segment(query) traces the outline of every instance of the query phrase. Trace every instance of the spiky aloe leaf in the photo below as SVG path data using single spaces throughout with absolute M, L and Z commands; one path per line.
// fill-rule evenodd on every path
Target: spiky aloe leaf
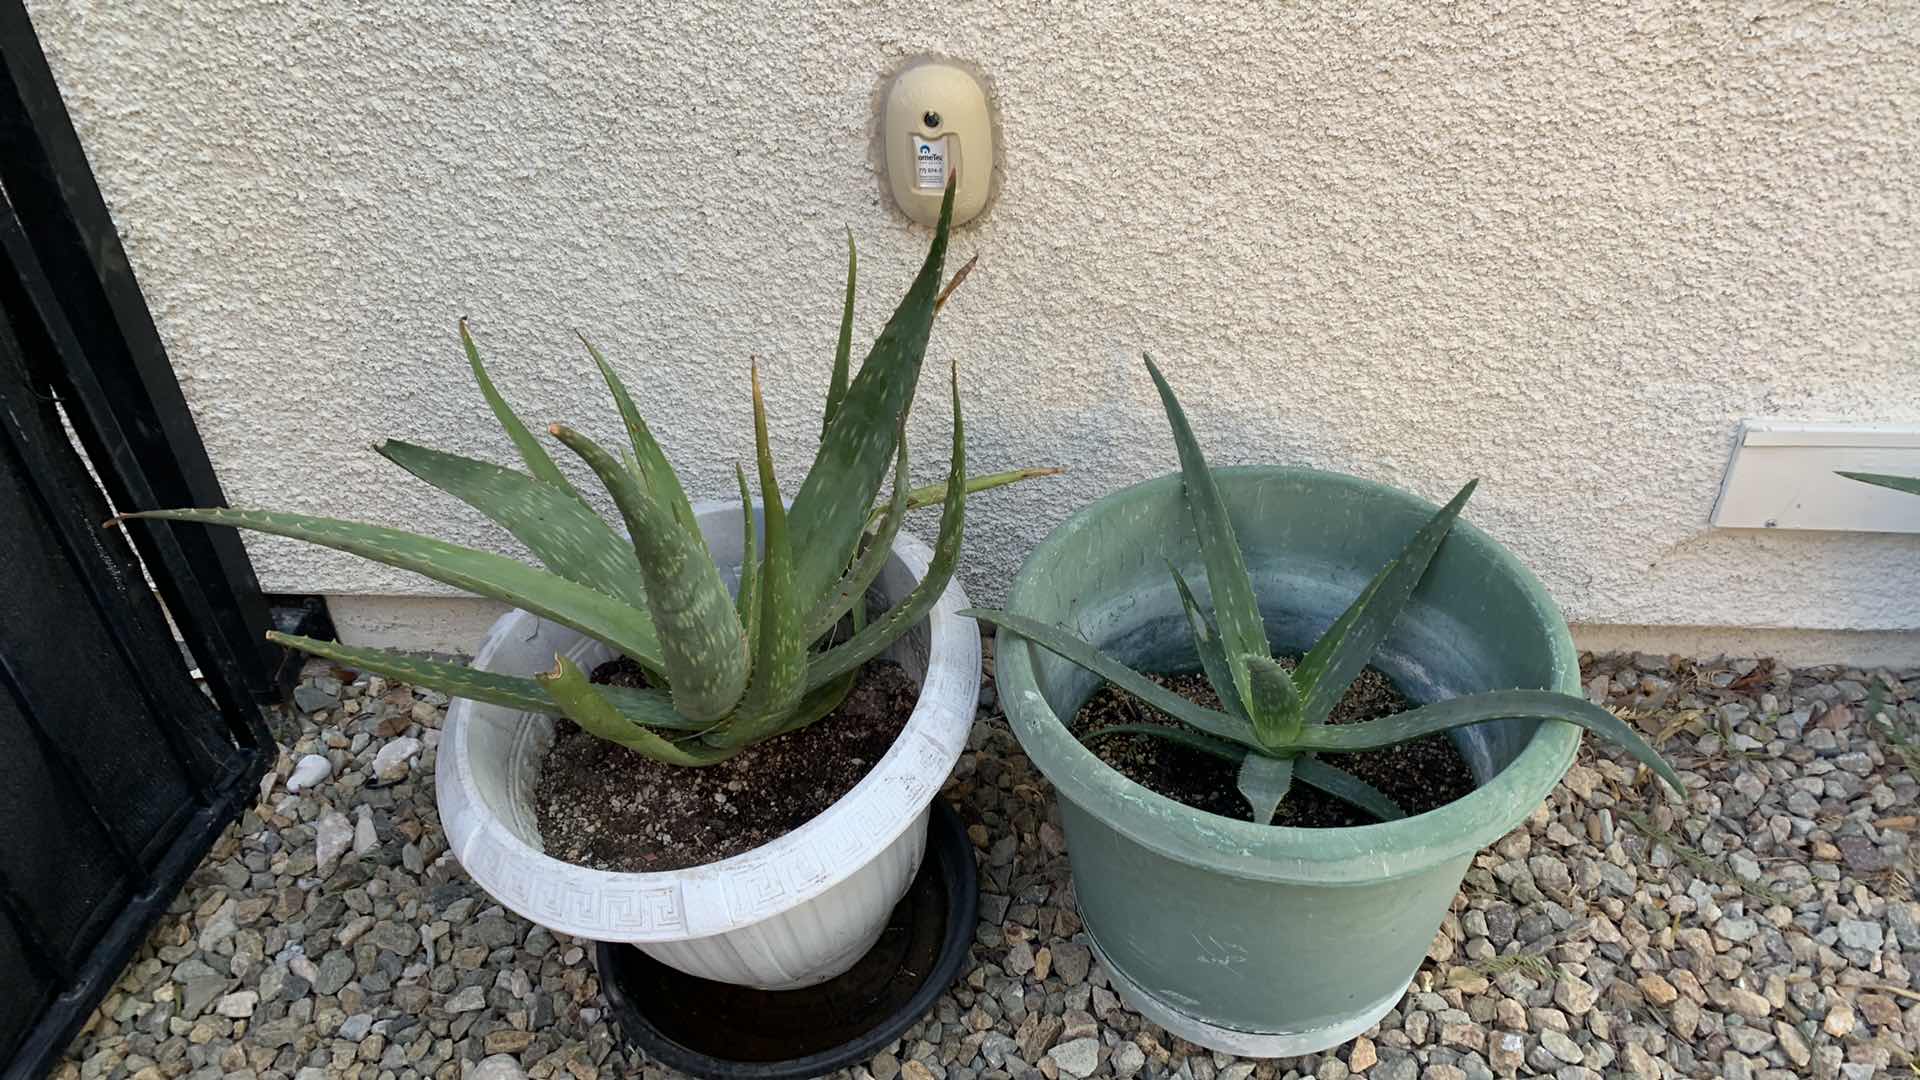
M 438 690 L 450 695 L 521 710 L 553 714 L 561 712 L 559 704 L 533 679 L 486 672 L 465 665 L 423 659 L 379 649 L 352 646 L 295 635 L 268 632 L 268 640 L 359 670 L 381 675 L 406 684 Z M 676 713 L 667 695 L 655 690 L 612 686 L 599 688 L 626 721 L 664 730 L 699 731 L 700 726 Z
M 567 716 L 590 734 L 637 751 L 651 758 L 676 766 L 698 767 L 715 764 L 732 756 L 737 750 L 712 747 L 698 742 L 675 743 L 641 726 L 628 722 L 599 691 L 579 668 L 564 656 L 556 656 L 555 670 L 535 676 L 535 680 L 556 701 Z
M 1236 788 L 1248 802 L 1254 823 L 1265 825 L 1271 824 L 1278 807 L 1291 787 L 1295 773 L 1295 759 L 1270 756 L 1260 753 L 1248 753 L 1242 760 L 1236 776 Z
M 521 421 L 495 387 L 485 369 L 464 317 L 459 323 L 460 337 L 475 381 L 500 425 L 513 443 L 530 473 L 540 481 L 554 486 L 585 503 L 584 499 L 565 477 L 543 447 Z
M 220 508 L 146 511 L 122 515 L 114 521 L 131 518 L 172 520 L 234 527 L 307 541 L 409 571 L 488 598 L 500 600 L 584 633 L 622 652 L 644 666 L 658 671 L 662 663 L 661 644 L 647 611 L 627 605 L 596 590 L 506 557 L 387 527 L 291 513 Z
M 739 701 L 746 682 L 748 661 L 743 629 L 732 599 L 704 544 L 674 521 L 669 511 L 642 490 L 635 475 L 589 437 L 557 423 L 548 430 L 583 459 L 605 484 L 623 515 L 643 575 L 649 608 L 659 633 L 661 661 L 676 708 L 694 721 L 709 722 L 723 719 Z
M 1211 619 L 1198 605 L 1183 575 L 1169 562 L 1168 566 L 1177 587 L 1205 676 L 1219 698 L 1226 712 L 1242 720 L 1249 720 L 1246 706 L 1233 682 L 1233 677 L 1218 632 Z
M 1025 480 L 1064 474 L 1066 469 L 1058 467 L 1033 467 L 978 475 L 967 478 L 966 491 L 969 496 Z M 907 510 L 911 511 L 944 502 L 948 484 L 941 482 L 914 488 L 907 492 Z M 887 511 L 883 508 L 874 510 L 868 519 L 867 531 L 871 531 L 879 525 Z
M 1302 659 L 1294 674 L 1305 700 L 1306 723 L 1321 724 L 1338 704 L 1350 683 L 1361 673 L 1409 600 L 1425 574 L 1429 564 L 1476 487 L 1477 480 L 1469 480 L 1454 497 L 1418 530 L 1397 558 L 1379 571 L 1359 596 Z
M 948 239 L 954 188 L 949 182 L 935 234 L 922 268 L 854 377 L 827 428 L 811 468 L 794 499 L 789 517 L 796 557 L 795 594 L 808 609 L 833 586 L 849 562 L 874 499 L 894 457 L 894 442 L 901 420 L 910 407 L 926 349 Z
M 1454 698 L 1379 719 L 1349 724 L 1308 725 L 1293 746 L 1301 750 L 1350 752 L 1390 746 L 1433 733 L 1492 720 L 1513 718 L 1566 721 L 1617 742 L 1659 775 L 1678 794 L 1685 795 L 1684 783 L 1670 765 L 1629 726 L 1605 709 L 1573 696 L 1550 691 L 1517 689 L 1490 692 Z
M 1270 750 L 1284 748 L 1297 734 L 1303 725 L 1301 696 L 1292 677 L 1275 659 L 1264 655 L 1246 657 L 1253 694 L 1250 711 L 1253 730 L 1257 738 Z
M 1910 494 L 1920 495 L 1920 477 L 1916 477 L 1844 471 L 1840 471 L 1836 474 L 1849 479 Z
M 1180 460 L 1185 498 L 1207 572 L 1213 610 L 1234 685 L 1250 709 L 1258 709 L 1247 668 L 1247 657 L 1271 655 L 1259 607 L 1222 497 L 1177 397 L 1149 355 L 1144 360 L 1161 398 Z
M 792 595 L 793 560 L 788 533 L 786 510 L 777 481 L 769 442 L 765 409 L 756 365 L 752 374 L 752 400 L 766 550 L 758 581 L 760 610 L 751 679 L 732 721 L 705 739 L 714 746 L 745 745 L 775 733 L 798 703 L 805 691 L 808 637 L 801 632 L 801 612 Z
M 953 430 L 948 497 L 943 506 L 938 535 L 925 573 L 906 597 L 872 622 L 856 631 L 847 642 L 816 654 L 809 663 L 807 682 L 809 689 L 831 681 L 874 658 L 926 616 L 945 590 L 956 565 L 964 531 L 964 428 L 955 368 L 952 378 Z
M 1199 732 L 1158 724 L 1136 723 L 1111 725 L 1094 730 L 1083 736 L 1083 741 L 1089 743 L 1116 736 L 1132 734 L 1149 736 L 1200 751 L 1221 759 L 1237 763 L 1248 756 L 1257 756 L 1257 752 L 1236 742 Z
M 599 370 L 615 401 L 628 435 L 646 491 L 671 514 L 673 520 L 699 542 L 702 550 L 706 550 L 705 540 L 679 479 L 653 436 L 624 384 L 596 347 L 583 334 L 578 336 Z
M 739 583 L 736 593 L 736 610 L 742 622 L 744 636 L 748 642 L 757 641 L 759 612 L 758 595 L 759 560 L 757 537 L 758 530 L 748 483 L 743 469 L 736 463 L 736 476 L 742 509 L 742 527 L 743 549 Z
M 644 610 L 645 599 L 638 567 L 630 546 L 593 510 L 567 491 L 514 470 L 390 438 L 375 446 L 377 452 L 425 482 L 475 507 L 518 539 L 553 572 Z
M 961 614 L 987 622 L 1040 646 L 1087 670 L 1152 707 L 1202 732 L 1258 751 L 1260 747 L 1248 725 L 1227 713 L 1203 707 L 1133 671 L 1095 648 L 1071 632 L 1030 618 L 992 609 L 969 609 Z
M 903 431 L 898 441 L 893 486 L 889 504 L 876 530 L 867 534 L 864 548 L 833 590 L 816 604 L 803 623 L 805 640 L 813 641 L 825 634 L 864 597 L 886 565 L 908 509 L 908 446 Z
M 1311 756 L 1303 756 L 1295 760 L 1295 774 L 1299 780 L 1370 813 L 1384 821 L 1397 820 L 1406 817 L 1405 812 L 1389 797 L 1371 785 L 1348 772 Z
M 822 430 L 823 439 L 830 428 L 847 391 L 852 337 L 857 269 L 857 250 L 850 228 L 847 233 L 847 250 L 848 260 L 843 310 L 837 339 L 832 371 L 823 415 Z

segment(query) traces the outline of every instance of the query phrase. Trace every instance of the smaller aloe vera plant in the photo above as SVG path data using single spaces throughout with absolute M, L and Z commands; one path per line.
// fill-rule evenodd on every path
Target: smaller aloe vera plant
M 1336 725 L 1325 722 L 1405 607 L 1477 483 L 1470 482 L 1413 536 L 1400 555 L 1380 571 L 1291 671 L 1272 655 L 1253 587 L 1226 508 L 1180 404 L 1151 357 L 1146 361 L 1171 426 L 1181 466 L 1184 493 L 1212 595 L 1212 613 L 1202 611 L 1179 569 L 1169 566 L 1190 627 L 1202 672 L 1225 708 L 1207 709 L 1136 673 L 1066 629 L 997 609 L 967 612 L 1056 653 L 1185 725 L 1121 724 L 1089 732 L 1089 742 L 1119 734 L 1142 734 L 1169 740 L 1238 764 L 1237 785 L 1258 823 L 1269 824 L 1296 779 L 1387 821 L 1406 816 L 1403 810 L 1375 787 L 1325 760 L 1324 756 L 1382 748 L 1434 733 L 1496 719 L 1527 718 L 1570 722 L 1619 742 L 1680 793 L 1681 779 L 1657 752 L 1612 713 L 1581 698 L 1543 690 L 1512 689 L 1453 698 L 1376 720 Z
M 856 257 L 849 237 L 847 285 L 820 446 L 811 469 L 787 508 L 776 477 L 756 364 L 751 391 L 764 540 L 757 543 L 753 502 L 745 470 L 736 470 L 746 554 L 733 595 L 707 547 L 684 489 L 620 379 L 591 343 L 586 348 L 611 392 L 632 447 L 619 456 L 572 428 L 555 423 L 547 432 L 580 458 L 609 490 L 631 540 L 623 538 L 595 511 L 495 389 L 463 321 L 461 337 L 476 383 L 527 467 L 523 472 L 390 439 L 375 450 L 413 475 L 475 507 L 514 536 L 546 565 L 543 570 L 506 557 L 390 528 L 290 513 L 226 509 L 164 510 L 124 515 L 245 528 L 333 547 L 505 602 L 578 631 L 637 662 L 649 674 L 650 689 L 597 686 L 566 656 L 548 673 L 528 679 L 275 632 L 269 639 L 348 665 L 454 695 L 517 709 L 565 715 L 593 734 L 673 765 L 713 765 L 757 742 L 804 727 L 832 711 L 851 689 L 859 670 L 927 615 L 955 572 L 967 493 L 1058 470 L 1029 469 L 968 479 L 956 374 L 949 478 L 929 488 L 910 489 L 904 428 L 935 316 L 951 287 L 940 289 L 953 194 L 951 186 L 922 268 L 854 377 L 849 377 Z M 905 598 L 869 621 L 865 597 L 884 567 L 908 510 L 939 502 L 940 529 L 926 573 Z M 889 471 L 893 485 L 884 507 L 873 504 Z

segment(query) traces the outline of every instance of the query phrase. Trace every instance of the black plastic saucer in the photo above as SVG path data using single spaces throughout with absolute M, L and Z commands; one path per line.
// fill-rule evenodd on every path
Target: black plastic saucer
M 974 935 L 978 903 L 976 872 L 970 844 L 958 815 L 942 800 L 934 799 L 923 865 L 875 945 L 853 968 L 828 982 L 798 990 L 764 991 L 705 980 L 676 971 L 627 944 L 598 943 L 596 963 L 605 996 L 626 1040 L 653 1060 L 696 1077 L 731 1080 L 800 1080 L 820 1076 L 871 1058 L 932 1009 L 938 997 L 960 976 Z

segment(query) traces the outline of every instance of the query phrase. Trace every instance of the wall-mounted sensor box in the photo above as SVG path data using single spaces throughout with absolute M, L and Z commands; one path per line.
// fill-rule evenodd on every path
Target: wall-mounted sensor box
M 895 202 L 910 219 L 928 226 L 936 224 L 948 178 L 958 176 L 951 224 L 958 227 L 982 212 L 991 195 L 995 147 L 993 117 L 984 86 L 974 74 L 953 62 L 929 59 L 911 64 L 894 77 L 885 95 L 880 129 L 887 183 Z

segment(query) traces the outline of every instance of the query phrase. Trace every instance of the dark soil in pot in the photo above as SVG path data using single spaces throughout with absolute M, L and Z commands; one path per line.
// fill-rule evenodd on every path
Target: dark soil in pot
M 1091 747 L 1102 760 L 1139 784 L 1191 807 L 1237 820 L 1251 820 L 1248 804 L 1236 787 L 1236 766 L 1215 757 L 1150 736 L 1130 735 L 1102 739 Z M 1436 734 L 1393 747 L 1350 754 L 1326 755 L 1329 761 L 1368 782 L 1395 800 L 1410 815 L 1426 812 L 1471 792 L 1476 785 L 1467 763 L 1444 734 Z M 1376 823 L 1375 817 L 1297 781 L 1280 805 L 1273 824 L 1304 827 L 1342 827 Z M 1383 674 L 1369 667 L 1352 685 L 1330 718 L 1331 723 L 1351 723 L 1383 717 L 1414 707 Z M 1071 728 L 1076 737 L 1115 723 L 1146 723 L 1180 726 L 1174 720 L 1110 686 L 1102 686 L 1079 712 Z M 1202 674 L 1149 676 L 1197 704 L 1219 709 L 1220 700 Z
M 536 817 L 547 855 L 577 864 L 614 872 L 658 872 L 709 863 L 760 847 L 811 820 L 852 789 L 888 751 L 907 722 L 918 698 L 919 686 L 897 663 L 879 660 L 868 663 L 839 709 L 804 729 L 760 743 L 721 763 L 697 769 L 666 765 L 587 733 L 568 720 L 556 719 L 554 745 L 544 761 L 535 791 Z M 622 658 L 602 665 L 592 674 L 595 682 L 634 686 L 645 685 L 637 666 Z

